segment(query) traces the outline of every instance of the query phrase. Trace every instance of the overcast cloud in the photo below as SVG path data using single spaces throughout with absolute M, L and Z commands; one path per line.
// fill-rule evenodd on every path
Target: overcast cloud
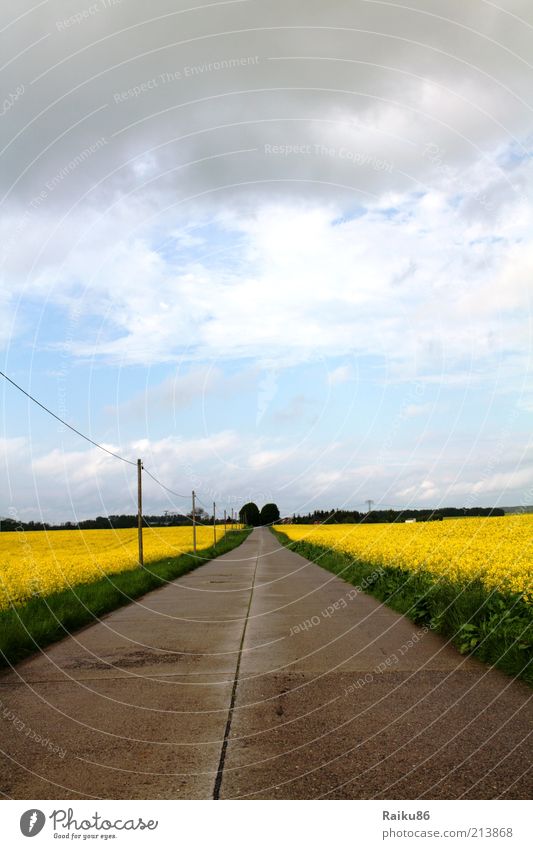
M 172 487 L 189 490 L 194 477 L 225 499 L 269 495 L 288 512 L 313 504 L 361 503 L 368 497 L 396 504 L 528 502 L 533 476 L 530 452 L 533 228 L 532 200 L 533 10 L 527 1 L 413 0 L 409 5 L 381 0 L 240 0 L 218 3 L 125 0 L 4 5 L 0 27 L 3 60 L 0 173 L 2 265 L 0 336 L 6 371 L 34 393 L 129 456 L 143 449 Z M 11 489 L 0 509 L 60 517 L 129 508 L 123 469 L 81 445 L 63 445 L 37 418 L 13 420 L 13 389 L 4 386 L 5 458 Z M 161 508 L 169 499 L 154 490 L 151 503 Z M 58 474 L 69 494 L 62 507 Z M 67 371 L 68 387 L 57 389 Z

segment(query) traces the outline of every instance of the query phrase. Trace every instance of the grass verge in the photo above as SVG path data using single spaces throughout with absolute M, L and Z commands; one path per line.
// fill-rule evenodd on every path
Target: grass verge
M 186 553 L 174 558 L 148 563 L 145 567 L 108 575 L 94 582 L 82 584 L 44 596 L 36 596 L 23 604 L 0 612 L 0 666 L 7 666 L 18 662 L 37 650 L 65 637 L 72 631 L 95 621 L 104 614 L 127 604 L 132 600 L 189 572 L 208 561 L 237 547 L 245 540 L 250 531 L 244 530 L 227 533 L 217 545 L 200 551 L 197 555 Z
M 514 677 L 520 677 L 533 686 L 533 609 L 521 595 L 490 591 L 478 580 L 463 585 L 444 580 L 437 580 L 427 572 L 413 573 L 397 567 L 379 567 L 372 563 L 354 560 L 351 556 L 303 541 L 291 541 L 287 535 L 278 531 L 272 531 L 282 544 L 354 585 L 363 587 L 365 591 L 418 624 L 425 625 L 450 640 L 464 654 L 468 653 L 489 664 L 496 666 Z

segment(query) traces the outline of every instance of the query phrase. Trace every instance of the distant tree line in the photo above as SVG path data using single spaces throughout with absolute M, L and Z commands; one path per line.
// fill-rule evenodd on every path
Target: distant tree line
M 434 509 L 378 510 L 365 513 L 353 510 L 316 510 L 305 515 L 297 514 L 285 520 L 295 524 L 391 523 L 414 519 L 420 522 L 441 520 L 445 518 L 473 516 L 504 516 L 505 512 L 503 508 L 484 507 L 458 508 L 450 507 Z M 0 518 L 0 532 L 23 530 L 27 531 L 87 529 L 110 529 L 133 528 L 137 526 L 137 515 L 121 515 L 100 516 L 76 522 L 67 522 L 56 524 L 32 521 L 26 522 L 11 518 Z M 280 520 L 280 513 L 276 504 L 268 503 L 260 510 L 255 503 L 249 502 L 239 510 L 239 522 L 252 527 L 274 524 Z M 144 524 L 150 526 L 192 526 L 192 514 L 172 514 L 144 515 Z M 211 524 L 214 519 L 199 507 L 196 516 L 197 523 Z M 217 518 L 216 525 L 224 524 L 224 518 Z M 231 524 L 231 520 L 228 516 L 226 524 Z
M 353 510 L 317 510 L 304 515 L 293 515 L 290 521 L 295 524 L 308 524 L 319 523 L 323 524 L 364 523 L 384 523 L 401 522 L 407 519 L 415 519 L 419 522 L 438 521 L 449 518 L 493 516 L 505 516 L 505 511 L 501 508 L 490 507 L 486 508 L 481 507 L 461 508 L 450 507 L 434 509 L 377 510 L 366 513 Z
M 35 521 L 23 522 L 17 519 L 7 518 L 0 518 L 0 531 L 46 531 L 81 529 L 117 529 L 137 527 L 137 515 L 123 515 L 98 516 L 94 519 L 88 519 L 77 522 L 67 522 L 56 524 Z M 192 514 L 183 514 L 143 515 L 144 524 L 150 526 L 192 526 Z M 213 519 L 200 507 L 196 512 L 197 523 L 212 524 Z M 224 518 L 217 518 L 216 525 L 224 524 Z M 231 524 L 231 518 L 227 517 L 227 524 Z
M 14 519 L 1 517 L 0 520 L 0 531 L 17 531 L 15 530 L 33 531 L 52 530 L 51 526 L 46 523 L 36 522 L 32 521 L 28 522 L 23 522 Z

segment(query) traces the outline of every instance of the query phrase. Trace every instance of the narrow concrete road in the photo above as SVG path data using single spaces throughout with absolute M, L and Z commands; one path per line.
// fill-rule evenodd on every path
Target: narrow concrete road
M 482 798 L 528 798 L 531 793 L 531 692 L 528 687 L 459 654 L 435 634 L 427 632 L 312 563 L 280 547 L 268 530 L 258 529 L 239 548 L 114 613 L 0 676 L 0 712 L 2 736 L 1 792 L 10 798 Z

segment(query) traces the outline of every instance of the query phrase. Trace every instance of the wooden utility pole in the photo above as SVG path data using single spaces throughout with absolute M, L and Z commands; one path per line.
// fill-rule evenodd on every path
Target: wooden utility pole
M 193 538 L 193 550 L 195 555 L 197 550 L 196 529 L 196 517 L 195 492 L 193 489 L 192 494 L 192 516 Z
M 227 512 L 225 508 L 224 513 L 224 532 L 226 535 L 227 531 Z
M 213 502 L 213 529 L 214 545 L 216 546 L 217 541 L 216 530 L 216 504 L 217 503 Z
M 142 505 L 142 459 L 137 459 L 138 483 L 138 558 L 140 567 L 144 567 L 143 548 L 143 528 Z

